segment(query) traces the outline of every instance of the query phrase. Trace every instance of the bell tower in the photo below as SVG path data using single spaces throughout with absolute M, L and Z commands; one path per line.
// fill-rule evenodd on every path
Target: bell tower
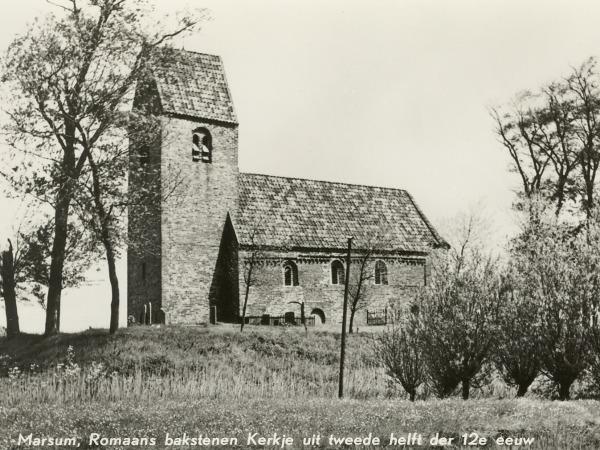
M 217 56 L 179 50 L 164 50 L 152 60 L 150 81 L 137 89 L 134 109 L 146 104 L 145 112 L 153 114 L 159 127 L 159 137 L 149 144 L 131 143 L 129 193 L 141 191 L 149 193 L 145 200 L 129 206 L 129 242 L 140 242 L 128 248 L 128 314 L 138 322 L 161 321 L 168 323 L 196 324 L 210 321 L 210 305 L 214 303 L 217 259 L 228 216 L 235 219 L 238 209 L 238 126 L 221 59 Z M 156 181 L 144 189 L 143 180 L 147 173 L 156 174 Z

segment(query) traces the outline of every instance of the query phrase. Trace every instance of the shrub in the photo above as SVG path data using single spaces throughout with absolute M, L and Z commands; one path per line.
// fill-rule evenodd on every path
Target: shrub
M 418 337 L 414 326 L 409 324 L 404 327 L 395 324 L 384 331 L 376 342 L 375 351 L 385 369 L 387 374 L 395 381 L 400 384 L 408 394 L 411 401 L 415 400 L 416 392 L 420 385 L 424 382 L 426 377 L 424 363 L 421 356 L 418 341 Z

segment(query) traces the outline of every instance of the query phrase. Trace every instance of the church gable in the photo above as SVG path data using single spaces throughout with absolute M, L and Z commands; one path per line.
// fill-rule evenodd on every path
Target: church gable
M 397 189 L 243 173 L 239 175 L 239 217 L 235 225 L 239 243 L 243 246 L 255 245 L 278 248 L 331 249 L 345 249 L 347 237 L 353 236 L 357 248 L 366 243 L 371 243 L 376 236 L 382 237 L 388 251 L 427 253 L 434 247 L 443 247 L 447 245 L 417 206 L 408 192 Z

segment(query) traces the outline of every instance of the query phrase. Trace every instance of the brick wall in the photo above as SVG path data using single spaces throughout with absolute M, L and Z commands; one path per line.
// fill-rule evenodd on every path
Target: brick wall
M 162 202 L 161 238 L 162 272 L 162 303 L 167 323 L 178 323 L 193 324 L 209 321 L 209 305 L 217 301 L 208 294 L 216 295 L 219 290 L 214 288 L 217 260 L 227 214 L 236 217 L 238 205 L 238 154 L 237 150 L 238 138 L 237 126 L 165 117 L 163 121 L 164 136 L 162 145 L 161 168 L 163 184 L 163 192 L 167 191 L 165 185 L 178 186 L 173 194 Z M 212 163 L 192 162 L 192 131 L 199 127 L 207 128 L 212 136 Z
M 144 314 L 144 307 L 150 306 L 152 310 L 152 318 L 159 319 L 158 313 L 162 305 L 161 300 L 161 209 L 160 205 L 161 175 L 160 171 L 161 143 L 161 132 L 152 135 L 145 141 L 131 141 L 129 152 L 129 173 L 128 184 L 130 204 L 128 209 L 127 294 L 127 314 L 139 323 L 145 320 L 148 310 Z M 147 146 L 148 156 L 146 163 L 142 165 L 140 155 L 143 146 Z
M 297 253 L 289 252 L 271 252 L 260 255 L 261 261 L 254 269 L 256 276 L 255 283 L 250 289 L 246 316 L 260 316 L 264 314 L 275 316 L 282 316 L 289 311 L 293 311 L 298 318 L 300 314 L 300 306 L 289 302 L 305 302 L 305 311 L 308 316 L 313 309 L 320 309 L 324 312 L 327 323 L 341 323 L 342 317 L 344 285 L 332 285 L 331 263 L 335 258 L 344 261 L 344 254 L 316 252 Z M 388 275 L 388 285 L 375 285 L 373 279 L 369 279 L 364 282 L 366 308 L 357 312 L 354 322 L 358 325 L 366 323 L 366 309 L 372 310 L 387 307 L 398 309 L 407 304 L 414 295 L 416 288 L 423 286 L 425 279 L 425 257 L 378 256 L 369 261 L 368 268 L 369 273 L 373 272 L 375 260 L 380 259 L 386 263 Z M 283 264 L 286 259 L 294 260 L 298 269 L 298 286 L 284 286 Z M 244 260 L 249 258 L 249 251 L 241 251 L 239 257 L 240 287 L 240 314 L 244 299 L 245 285 L 243 277 Z M 354 260 L 350 267 L 355 269 L 359 266 Z

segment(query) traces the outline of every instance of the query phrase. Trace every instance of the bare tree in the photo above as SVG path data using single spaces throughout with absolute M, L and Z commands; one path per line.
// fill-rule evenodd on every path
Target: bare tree
M 350 312 L 348 333 L 353 333 L 355 316 L 357 312 L 363 309 L 367 306 L 367 299 L 369 287 L 369 283 L 374 279 L 372 260 L 374 249 L 371 245 L 367 250 L 363 251 L 360 255 L 354 258 L 349 283 L 349 306 Z
M 522 194 L 527 198 L 542 191 L 543 185 L 550 160 L 547 155 L 542 152 L 536 143 L 543 134 L 540 130 L 539 126 L 535 119 L 536 113 L 531 109 L 525 110 L 520 106 L 515 106 L 513 112 L 502 114 L 496 109 L 492 109 L 491 114 L 496 123 L 496 133 L 501 143 L 507 151 L 512 161 L 511 170 L 519 175 L 522 187 Z M 520 100 L 531 98 L 528 93 Z
M 250 288 L 256 284 L 258 279 L 257 274 L 259 266 L 264 263 L 265 257 L 265 253 L 260 247 L 258 241 L 258 234 L 257 227 L 251 231 L 249 238 L 250 244 L 243 261 L 243 279 L 245 287 L 240 328 L 240 333 L 244 329 L 248 300 L 250 292 Z
M 450 395 L 462 384 L 462 398 L 467 399 L 470 393 L 470 388 L 486 378 L 498 335 L 498 319 L 501 309 L 498 261 L 477 239 L 478 229 L 474 225 L 482 219 L 468 215 L 451 240 L 454 244 L 452 251 L 435 253 L 432 257 L 432 273 L 428 285 L 421 290 L 418 298 L 420 346 L 426 363 L 431 384 L 441 398 Z
M 589 217 L 596 202 L 597 174 L 600 163 L 600 97 L 599 76 L 596 59 L 590 58 L 577 68 L 573 68 L 568 76 L 543 87 L 536 92 L 525 92 L 508 108 L 490 110 L 495 124 L 495 130 L 500 142 L 511 158 L 511 170 L 519 175 L 521 183 L 519 207 L 528 204 L 526 200 L 538 195 L 553 202 L 556 215 L 560 214 L 569 199 Z
M 404 390 L 408 393 L 410 401 L 415 401 L 417 390 L 426 380 L 426 368 L 420 350 L 418 328 L 413 317 L 409 317 L 408 321 L 401 324 L 395 324 L 385 330 L 377 340 L 375 348 L 377 354 L 388 374 L 391 378 L 401 384 Z
M 575 132 L 573 138 L 577 143 L 577 155 L 578 169 L 583 180 L 582 193 L 584 210 L 589 218 L 591 215 L 591 211 L 595 205 L 596 178 L 600 164 L 600 96 L 599 75 L 597 69 L 597 61 L 591 57 L 578 68 L 573 69 L 572 73 L 567 79 L 568 92 L 574 98 L 575 110 Z
M 504 277 L 501 290 L 501 295 L 503 306 L 499 319 L 499 337 L 495 352 L 495 360 L 496 368 L 508 385 L 517 387 L 517 398 L 525 395 L 529 387 L 541 372 L 541 341 L 539 304 L 535 299 L 534 287 L 527 283 L 523 276 L 518 260 L 512 259 L 510 263 L 511 265 Z

